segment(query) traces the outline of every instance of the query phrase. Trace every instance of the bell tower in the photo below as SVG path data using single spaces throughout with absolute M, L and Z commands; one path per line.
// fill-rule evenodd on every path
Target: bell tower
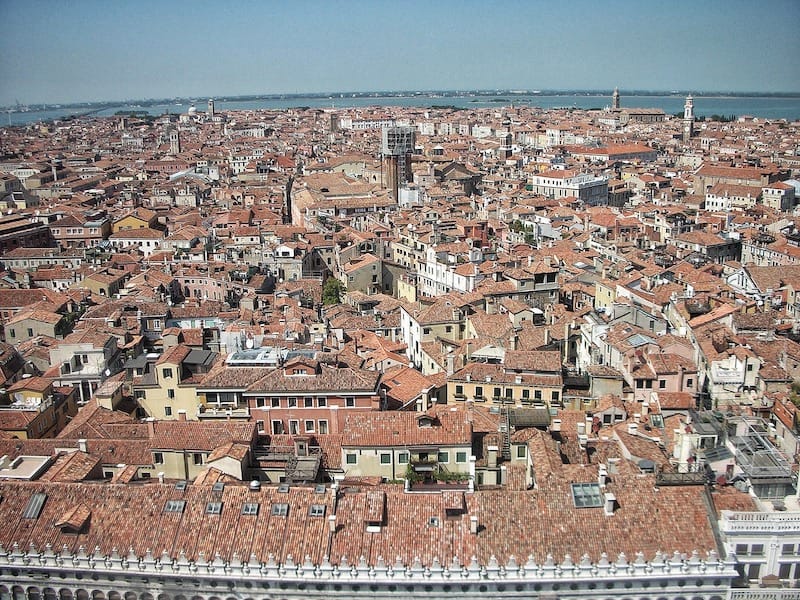
M 180 154 L 181 150 L 181 146 L 179 133 L 177 129 L 171 129 L 169 133 L 170 154 L 175 155 Z
M 620 106 L 620 96 L 619 91 L 617 87 L 615 87 L 615 88 L 612 95 L 612 104 L 611 109 L 614 110 L 619 110 Z
M 693 99 L 691 95 L 687 96 L 684 108 L 683 125 L 683 141 L 688 142 L 693 135 L 694 118 L 693 111 Z

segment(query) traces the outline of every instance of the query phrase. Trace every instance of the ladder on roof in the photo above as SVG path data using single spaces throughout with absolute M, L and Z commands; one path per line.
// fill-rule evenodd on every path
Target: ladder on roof
M 499 428 L 502 440 L 501 454 L 504 460 L 511 460 L 510 439 L 510 417 L 509 410 L 506 406 L 501 407 L 500 422 Z

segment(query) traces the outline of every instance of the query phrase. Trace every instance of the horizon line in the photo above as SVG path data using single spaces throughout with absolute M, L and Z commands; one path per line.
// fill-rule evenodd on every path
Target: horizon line
M 204 98 L 219 100 L 224 99 L 234 100 L 244 98 L 283 97 L 295 98 L 345 95 L 406 95 L 444 93 L 458 95 L 481 94 L 486 95 L 498 93 L 521 96 L 532 95 L 548 95 L 566 93 L 572 95 L 582 93 L 597 95 L 611 95 L 616 88 L 607 89 L 575 88 L 548 88 L 540 89 L 518 88 L 478 88 L 474 89 L 422 89 L 309 91 L 305 92 L 265 92 L 234 94 L 170 96 L 162 97 L 66 101 L 32 102 L 24 103 L 17 101 L 15 105 L 6 105 L 1 108 L 7 109 L 19 106 L 43 106 L 58 105 L 63 106 L 128 103 L 141 101 L 155 103 L 162 101 L 189 100 Z M 620 94 L 627 94 L 643 93 L 654 96 L 697 95 L 708 97 L 718 96 L 763 97 L 779 96 L 786 97 L 800 97 L 800 91 L 706 90 L 694 90 L 684 89 L 674 90 L 637 88 L 619 89 Z

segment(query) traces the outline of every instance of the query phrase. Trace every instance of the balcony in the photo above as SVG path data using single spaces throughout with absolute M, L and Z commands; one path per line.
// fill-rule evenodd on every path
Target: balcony
M 437 453 L 431 453 L 427 454 L 411 454 L 409 461 L 411 465 L 415 470 L 424 471 L 431 471 L 438 463 L 438 457 Z
M 738 384 L 744 382 L 745 376 L 744 371 L 740 370 L 728 369 L 720 368 L 714 365 L 711 370 L 711 379 L 714 384 Z
M 218 407 L 214 406 L 200 406 L 198 410 L 198 418 L 201 420 L 226 419 L 250 419 L 250 414 L 249 407 L 245 406 L 241 407 L 226 407 L 222 406 Z
M 742 533 L 756 533 L 765 534 L 770 533 L 791 534 L 795 535 L 800 534 L 800 513 L 765 513 L 722 511 L 722 517 L 719 529 L 725 534 Z

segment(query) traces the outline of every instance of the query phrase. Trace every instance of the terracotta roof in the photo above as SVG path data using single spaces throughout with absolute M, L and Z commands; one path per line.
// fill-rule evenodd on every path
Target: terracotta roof
M 391 447 L 413 445 L 471 445 L 472 435 L 471 425 L 461 412 L 442 412 L 433 417 L 405 411 L 373 412 L 352 412 L 344 416 L 342 447 Z M 433 422 L 426 426 L 427 418 Z

